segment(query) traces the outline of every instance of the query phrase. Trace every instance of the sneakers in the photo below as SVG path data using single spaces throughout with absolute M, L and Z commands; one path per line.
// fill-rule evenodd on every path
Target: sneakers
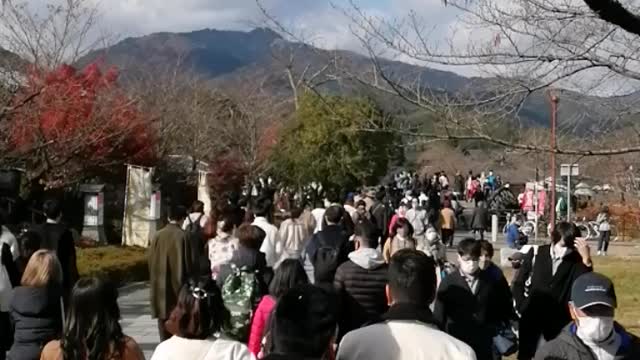
M 602 251 L 598 251 L 597 254 L 597 256 L 601 256 L 602 255 Z

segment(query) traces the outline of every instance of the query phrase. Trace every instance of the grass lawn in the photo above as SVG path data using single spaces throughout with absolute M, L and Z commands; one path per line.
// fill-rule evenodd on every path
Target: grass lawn
M 640 335 L 640 258 L 636 257 L 631 258 L 609 257 L 605 258 L 599 257 L 594 257 L 594 271 L 605 274 L 614 282 L 618 303 L 618 308 L 616 311 L 616 320 L 624 326 L 631 332 L 637 335 Z

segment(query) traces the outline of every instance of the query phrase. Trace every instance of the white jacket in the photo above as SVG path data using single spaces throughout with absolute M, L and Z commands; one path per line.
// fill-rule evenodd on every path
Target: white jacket
M 264 217 L 256 217 L 252 225 L 259 227 L 267 234 L 262 244 L 260 251 L 264 253 L 265 255 L 267 266 L 274 268 L 280 258 L 282 251 L 282 244 L 280 240 L 278 228 L 272 224 Z
M 254 356 L 249 351 L 247 347 L 239 342 L 225 339 L 209 339 L 203 340 L 182 338 L 177 336 L 173 336 L 156 347 L 151 360 L 181 360 L 185 359 L 194 360 L 254 360 Z
M 10 248 L 14 262 L 18 258 L 20 254 L 18 245 L 16 237 L 13 234 L 6 226 L 2 226 L 0 237 L 0 243 L 6 243 Z
M 305 225 L 303 221 L 296 219 L 287 219 L 280 224 L 279 234 L 279 238 L 282 243 L 282 248 L 279 259 L 276 263 L 277 268 L 281 262 L 287 259 L 300 259 L 303 250 L 311 235 L 307 225 Z
M 434 326 L 416 321 L 406 321 L 392 320 L 359 329 L 348 333 L 340 343 L 337 360 L 477 360 L 474 351 L 466 344 L 439 330 Z

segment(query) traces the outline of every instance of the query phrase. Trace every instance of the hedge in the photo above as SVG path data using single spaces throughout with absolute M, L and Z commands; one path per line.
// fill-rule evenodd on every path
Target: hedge
M 108 247 L 84 248 L 77 248 L 77 261 L 79 273 L 81 277 L 88 276 L 99 276 L 107 278 L 121 285 L 129 282 L 140 281 L 147 281 L 149 277 L 146 249 L 134 247 L 106 246 Z

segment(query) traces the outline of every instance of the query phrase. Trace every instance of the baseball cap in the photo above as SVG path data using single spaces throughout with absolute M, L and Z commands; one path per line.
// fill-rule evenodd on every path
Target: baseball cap
M 595 305 L 604 305 L 613 308 L 617 308 L 617 298 L 616 298 L 614 286 L 610 279 L 600 273 L 590 272 L 579 276 L 574 282 L 571 292 L 571 300 L 576 308 L 583 309 Z

